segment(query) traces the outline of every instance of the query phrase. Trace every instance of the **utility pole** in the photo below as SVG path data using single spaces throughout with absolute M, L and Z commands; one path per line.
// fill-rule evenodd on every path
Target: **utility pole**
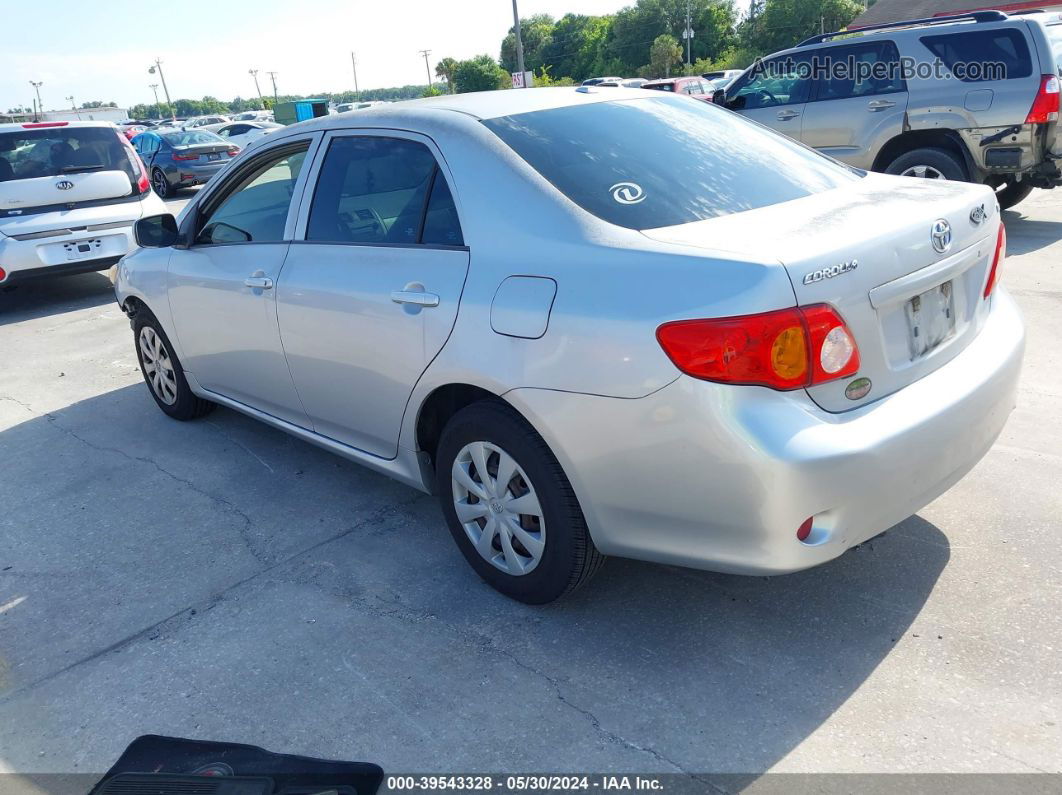
M 264 109 L 264 103 L 258 80 L 257 79 L 258 69 L 252 69 L 254 68 L 248 70 L 248 73 L 253 77 L 256 88 L 256 90 L 260 100 L 260 102 Z
M 278 73 L 274 71 L 270 71 L 266 73 L 270 76 L 272 82 L 274 93 L 274 97 L 275 103 L 279 103 L 276 81 L 276 76 Z
M 37 110 L 35 113 L 35 120 L 39 121 L 40 114 L 43 113 L 43 104 L 40 95 L 39 87 L 44 83 L 30 80 L 30 84 L 35 88 L 36 96 L 36 106 Z
M 524 72 L 525 74 L 524 58 L 520 20 L 517 5 L 517 0 L 513 0 L 514 29 L 517 60 L 517 68 L 523 82 Z
M 692 8 L 691 0 L 687 0 L 686 7 L 685 27 L 683 33 L 683 37 L 686 41 L 687 47 L 687 52 L 686 63 L 688 67 L 691 63 L 691 47 L 694 34 L 692 27 Z
M 148 68 L 148 72 L 152 74 L 158 73 L 164 89 L 164 93 L 167 101 L 167 107 L 170 112 L 171 117 L 175 116 L 175 108 L 173 107 L 161 65 L 161 60 L 157 57 L 154 65 Z
M 360 92 L 358 87 L 357 70 L 356 68 L 357 64 L 357 60 L 354 52 L 351 51 L 352 66 L 354 79 L 355 93 L 355 101 L 360 101 Z
M 149 88 L 152 88 L 155 98 L 156 110 L 160 112 L 159 114 L 161 118 L 161 109 L 157 91 L 158 84 L 150 84 Z
M 431 50 L 426 49 L 418 52 L 424 57 L 425 62 L 426 70 L 428 78 L 428 85 L 429 91 L 432 87 L 433 81 L 429 62 L 428 57 L 431 53 Z
M 72 109 L 80 121 L 80 114 L 77 108 L 76 103 L 73 95 L 66 97 L 66 101 L 67 100 L 71 102 Z

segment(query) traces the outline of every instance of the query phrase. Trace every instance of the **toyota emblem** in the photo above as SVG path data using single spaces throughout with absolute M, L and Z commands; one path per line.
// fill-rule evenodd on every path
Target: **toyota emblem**
M 934 249 L 939 253 L 943 254 L 950 248 L 952 240 L 952 233 L 950 225 L 945 219 L 939 219 L 933 225 L 931 229 L 931 238 Z
M 74 188 L 74 184 L 72 181 L 63 179 L 57 182 L 55 186 L 58 190 L 66 191 Z

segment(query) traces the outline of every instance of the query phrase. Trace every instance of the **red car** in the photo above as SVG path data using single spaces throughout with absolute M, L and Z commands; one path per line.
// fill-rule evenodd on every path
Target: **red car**
M 665 91 L 689 95 L 697 99 L 707 102 L 712 102 L 713 89 L 710 82 L 698 76 L 687 76 L 653 80 L 644 84 L 641 88 Z

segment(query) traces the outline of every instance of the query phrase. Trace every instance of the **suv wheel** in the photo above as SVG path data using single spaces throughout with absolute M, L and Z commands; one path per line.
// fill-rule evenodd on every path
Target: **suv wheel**
M 506 404 L 485 401 L 466 407 L 453 416 L 444 429 L 436 455 L 437 490 L 451 534 L 467 561 L 488 584 L 507 596 L 532 605 L 551 602 L 571 592 L 590 579 L 604 560 L 591 539 L 579 503 L 560 465 L 542 438 Z
M 173 190 L 169 183 L 167 178 L 162 170 L 157 168 L 152 171 L 151 178 L 151 184 L 154 191 L 159 197 L 164 199 L 168 198 L 172 195 Z
M 931 147 L 912 150 L 899 156 L 886 167 L 885 173 L 903 176 L 960 181 L 968 181 L 965 165 L 956 156 L 947 150 Z
M 183 373 L 183 368 L 158 320 L 145 308 L 141 308 L 134 317 L 133 326 L 138 361 L 146 383 L 156 403 L 162 411 L 172 418 L 184 421 L 204 416 L 215 408 L 216 404 L 198 397 L 191 390 Z
M 996 197 L 1001 210 L 1009 209 L 1025 199 L 1033 191 L 1033 187 L 1027 180 L 1019 182 L 1005 182 L 995 187 Z

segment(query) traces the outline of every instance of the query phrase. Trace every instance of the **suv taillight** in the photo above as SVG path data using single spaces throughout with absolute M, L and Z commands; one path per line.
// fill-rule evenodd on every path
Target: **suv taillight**
M 984 300 L 988 298 L 1001 278 L 1001 267 L 1006 255 L 1006 232 L 1003 224 L 1001 221 L 999 228 L 994 256 L 983 295 Z
M 1026 119 L 1026 123 L 1047 123 L 1058 120 L 1060 107 L 1060 89 L 1059 78 L 1055 75 L 1043 75 L 1038 92 Z
M 804 388 L 855 374 L 861 365 L 856 342 L 836 310 L 825 303 L 753 315 L 712 319 L 676 321 L 663 324 L 657 330 L 658 342 L 672 361 L 682 372 L 700 379 L 727 383 L 765 386 L 780 390 Z

